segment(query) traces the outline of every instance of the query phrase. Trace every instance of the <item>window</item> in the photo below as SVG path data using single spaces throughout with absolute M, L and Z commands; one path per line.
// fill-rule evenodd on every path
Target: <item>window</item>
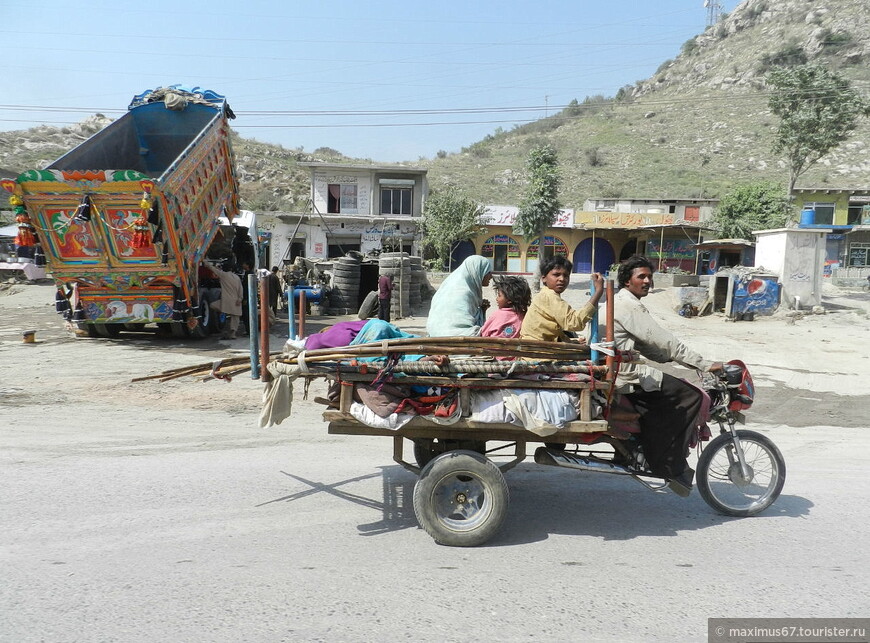
M 595 210 L 600 211 L 611 211 L 615 209 L 616 205 L 616 200 L 595 200 L 594 205 Z
M 862 216 L 863 208 L 868 206 L 859 206 L 850 206 L 848 209 L 847 221 L 847 225 L 860 225 L 862 222 Z
M 412 215 L 412 188 L 381 187 L 381 214 L 388 215 Z
M 824 203 L 812 202 L 810 203 L 805 203 L 803 208 L 813 208 L 815 212 L 814 221 L 815 225 L 833 225 L 834 219 L 835 203 Z
M 849 254 L 849 267 L 859 267 L 870 266 L 870 243 L 861 243 L 855 242 L 850 245 Z
M 348 214 L 358 214 L 357 184 L 328 184 L 327 209 L 327 213 L 337 214 L 341 213 Z

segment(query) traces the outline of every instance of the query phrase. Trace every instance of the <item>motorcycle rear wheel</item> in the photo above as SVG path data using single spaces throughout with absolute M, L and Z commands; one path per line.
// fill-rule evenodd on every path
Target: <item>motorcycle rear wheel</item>
M 770 439 L 758 432 L 738 429 L 737 433 L 750 475 L 744 478 L 736 456 L 732 435 L 725 433 L 712 440 L 702 452 L 697 465 L 697 485 L 700 494 L 707 504 L 720 513 L 731 516 L 744 517 L 757 514 L 769 507 L 779 497 L 785 481 L 786 469 L 782 454 Z

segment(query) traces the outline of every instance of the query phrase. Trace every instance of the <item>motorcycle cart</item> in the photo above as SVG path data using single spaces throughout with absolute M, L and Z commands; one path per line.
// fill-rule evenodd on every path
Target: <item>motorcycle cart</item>
M 331 349 L 331 361 L 306 363 L 303 355 L 298 355 L 303 378 L 326 377 L 338 391 L 331 400 L 319 399 L 330 406 L 323 413 L 330 434 L 392 437 L 394 461 L 419 476 L 413 492 L 414 511 L 423 529 L 441 545 L 472 546 L 483 544 L 498 532 L 507 512 L 510 494 L 503 474 L 527 457 L 529 444 L 538 443 L 533 459 L 538 464 L 629 476 L 653 491 L 665 491 L 669 481 L 654 476 L 647 467 L 637 433 L 602 418 L 595 405 L 606 399 L 604 417 L 612 410 L 610 388 L 618 362 L 608 342 L 595 346 L 609 353 L 603 365 L 590 361 L 589 348 L 555 346 L 551 343 L 487 338 L 462 338 L 464 344 L 453 353 L 479 348 L 521 355 L 547 350 L 551 360 L 514 359 L 510 361 L 461 357 L 445 365 L 400 359 L 410 353 L 440 354 L 453 349 L 448 338 L 423 338 L 416 340 L 391 340 L 352 347 L 390 358 L 379 362 L 360 361 L 350 347 Z M 720 435 L 704 445 L 697 464 L 696 484 L 703 499 L 718 512 L 734 516 L 750 516 L 764 510 L 779 497 L 785 478 L 785 463 L 777 447 L 764 435 L 736 428 L 752 399 L 745 387 L 748 372 L 742 364 L 732 364 L 722 376 L 709 375 L 703 386 L 711 397 L 711 421 L 719 425 Z M 580 398 L 578 419 L 555 426 L 527 428 L 516 424 L 475 421 L 470 410 L 474 390 L 571 389 Z M 386 381 L 455 391 L 457 399 L 450 423 L 436 423 L 419 415 L 398 428 L 378 428 L 362 421 L 351 412 L 361 386 L 371 389 Z M 565 350 L 586 351 L 585 356 L 564 360 Z M 613 319 L 607 316 L 607 340 L 612 339 Z M 405 457 L 406 441 L 413 446 L 413 459 Z

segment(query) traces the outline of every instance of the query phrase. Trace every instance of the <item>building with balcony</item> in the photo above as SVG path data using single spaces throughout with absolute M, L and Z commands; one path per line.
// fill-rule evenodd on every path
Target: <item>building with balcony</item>
M 403 251 L 418 255 L 421 251 L 419 230 L 424 204 L 428 194 L 427 169 L 418 167 L 320 163 L 301 164 L 310 170 L 310 197 L 308 211 L 301 213 L 272 213 L 262 216 L 261 229 L 270 234 L 269 264 L 279 264 L 292 261 L 297 255 L 312 258 L 327 258 L 341 256 L 351 250 L 366 253 L 380 251 Z

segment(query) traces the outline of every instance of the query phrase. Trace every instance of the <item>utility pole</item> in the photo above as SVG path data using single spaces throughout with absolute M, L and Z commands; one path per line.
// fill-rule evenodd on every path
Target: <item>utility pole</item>
M 721 12 L 721 3 L 717 0 L 704 0 L 704 6 L 707 10 L 707 20 L 706 27 L 713 27 L 719 20 Z

